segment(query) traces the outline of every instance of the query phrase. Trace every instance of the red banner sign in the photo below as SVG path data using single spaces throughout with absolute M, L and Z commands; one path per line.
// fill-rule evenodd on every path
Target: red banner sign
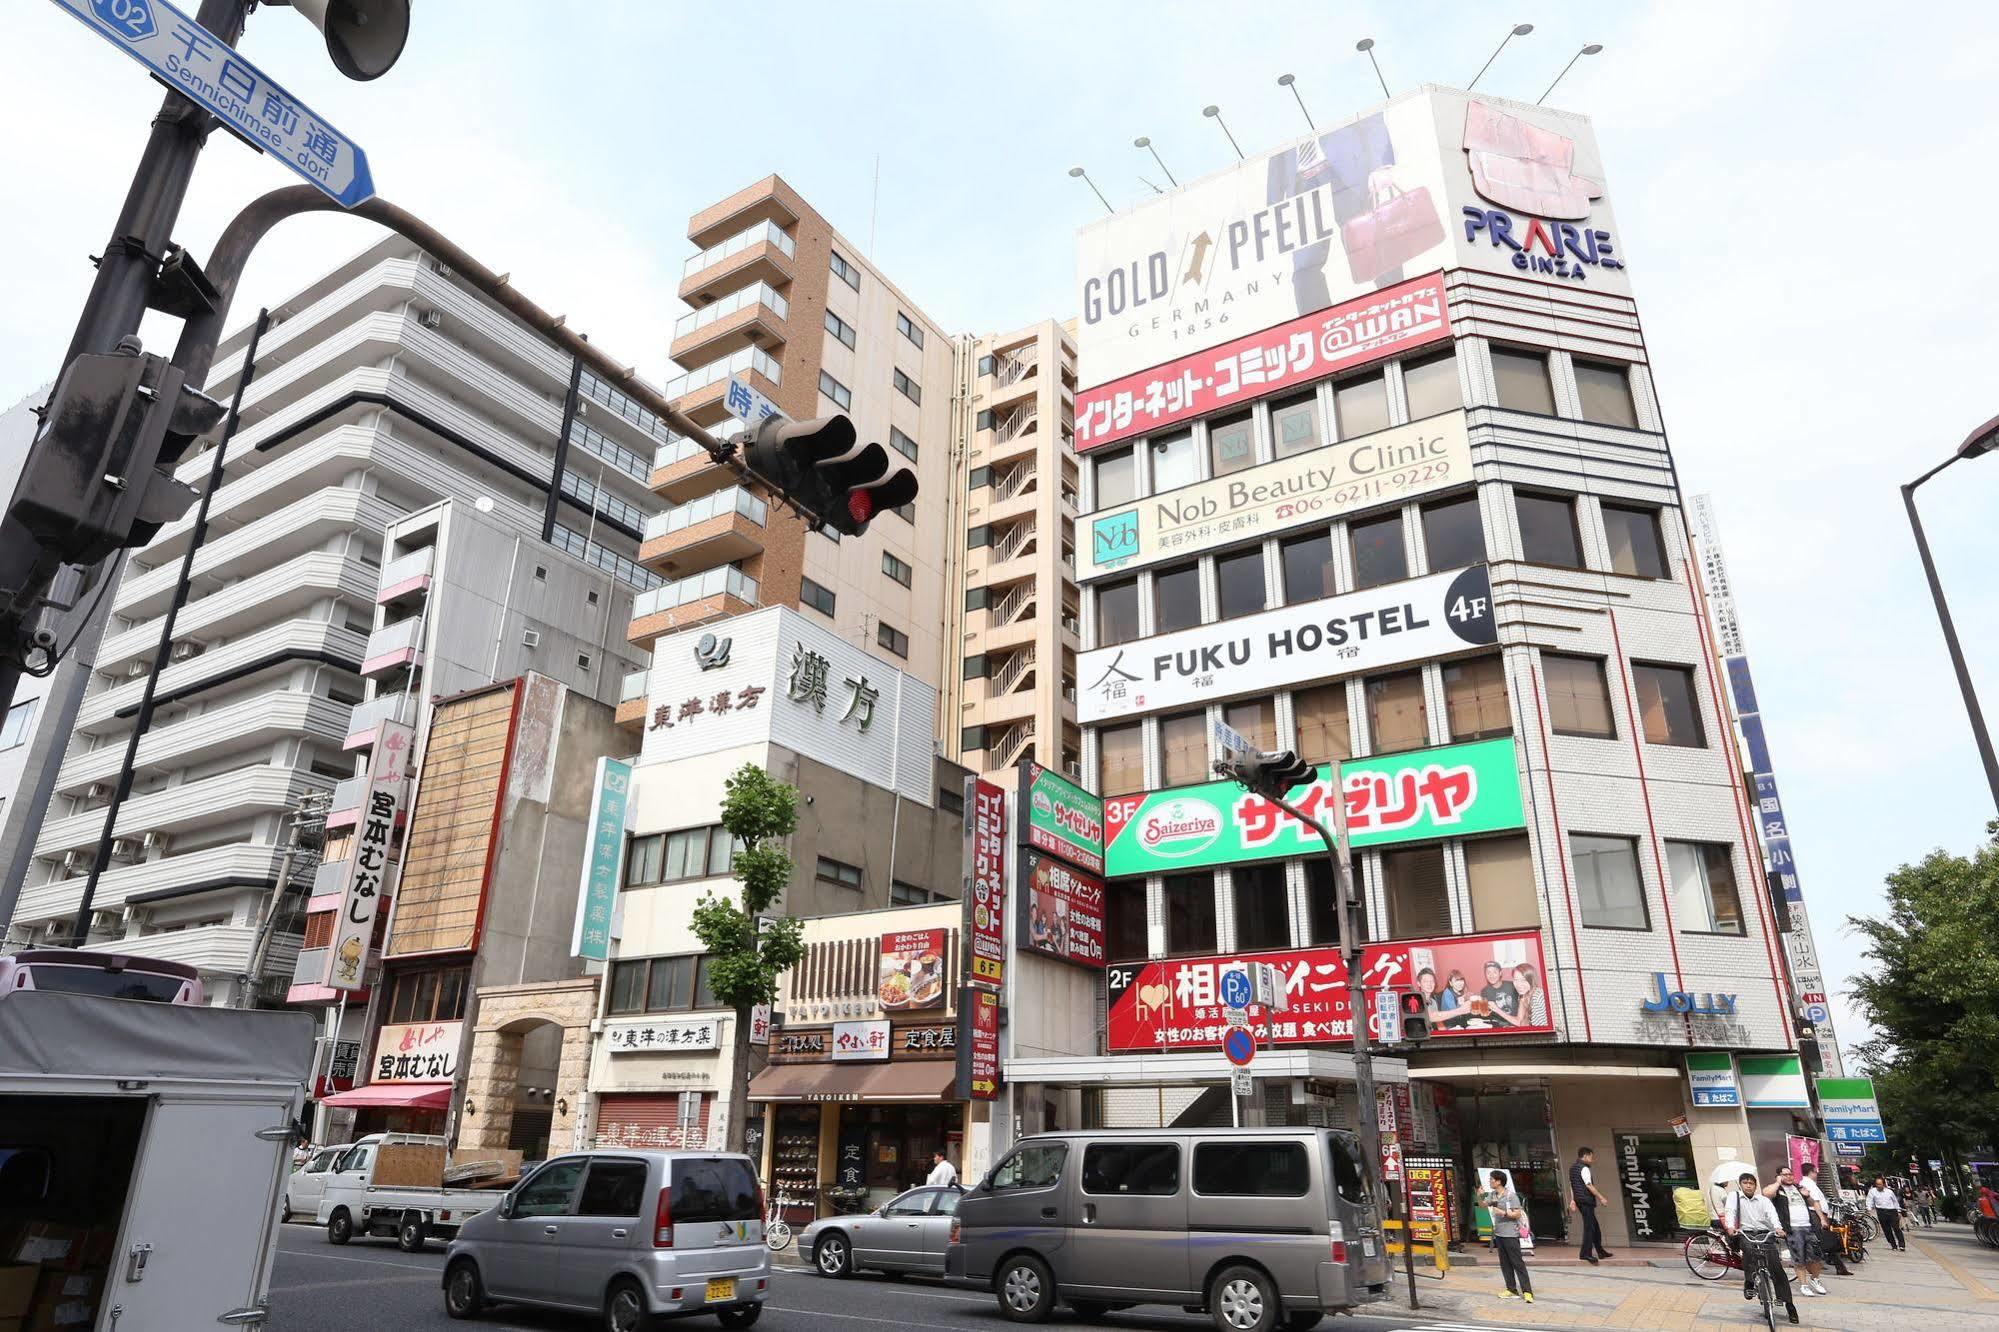
M 1080 452 L 1240 404 L 1450 336 L 1443 275 L 1436 272 L 1077 393 L 1075 408 L 1075 448 Z
M 1007 840 L 1005 793 L 998 785 L 980 778 L 968 779 L 967 860 L 971 867 L 971 882 L 967 900 L 967 976 L 974 981 L 1000 987 L 1005 977 L 1006 844 Z
M 947 983 L 944 974 L 947 930 L 937 929 L 898 931 L 880 935 L 878 958 L 878 998 L 885 1010 L 896 1011 L 943 1007 Z
M 1019 881 L 1016 888 L 1021 916 L 1016 935 L 1019 946 L 1084 967 L 1101 968 L 1105 960 L 1104 938 L 1105 887 L 1102 879 L 1073 868 L 1055 857 L 1028 847 L 1018 851 Z
M 1336 947 L 1315 947 L 1218 957 L 1170 959 L 1107 968 L 1108 1050 L 1214 1049 L 1228 1028 L 1220 993 L 1220 976 L 1225 969 L 1246 960 L 1275 964 L 1286 981 L 1290 1006 L 1280 1012 L 1251 1008 L 1248 1025 L 1260 1044 L 1297 1045 L 1351 1042 L 1353 1032 L 1344 961 Z M 1362 979 L 1366 990 L 1416 988 L 1430 996 L 1431 1032 L 1439 1038 L 1552 1033 L 1553 1027 L 1538 931 L 1372 944 L 1362 951 Z
M 978 987 L 967 987 L 960 993 L 957 1080 L 958 1095 L 969 1100 L 995 1100 L 1000 1085 L 999 998 L 995 992 Z

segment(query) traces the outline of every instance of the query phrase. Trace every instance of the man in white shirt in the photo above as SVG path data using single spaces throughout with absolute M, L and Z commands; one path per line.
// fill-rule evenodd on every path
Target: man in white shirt
M 1823 1253 L 1830 1257 L 1837 1275 L 1852 1276 L 1845 1263 L 1839 1246 L 1828 1232 L 1832 1221 L 1829 1203 L 1816 1178 L 1817 1164 L 1809 1160 L 1802 1162 L 1797 1184 L 1816 1220 L 1816 1238 Z
M 958 1173 L 941 1149 L 933 1152 L 933 1167 L 926 1179 L 926 1185 L 951 1187 L 958 1185 Z
M 1897 1192 L 1887 1184 L 1885 1177 L 1877 1175 L 1866 1195 L 1867 1205 L 1874 1210 L 1882 1233 L 1892 1248 L 1899 1251 L 1906 1251 L 1906 1241 L 1900 1225 L 1901 1202 Z
M 1758 1266 L 1770 1274 L 1774 1290 L 1784 1305 L 1790 1322 L 1796 1324 L 1799 1320 L 1790 1284 L 1782 1263 L 1762 1242 L 1774 1238 L 1780 1247 L 1784 1234 L 1775 1206 L 1759 1192 L 1756 1175 L 1745 1171 L 1739 1177 L 1737 1190 L 1727 1196 L 1723 1218 L 1724 1229 L 1738 1241 L 1738 1251 L 1743 1255 L 1744 1299 L 1755 1299 L 1753 1277 Z M 1749 1250 L 1759 1248 L 1753 1260 Z

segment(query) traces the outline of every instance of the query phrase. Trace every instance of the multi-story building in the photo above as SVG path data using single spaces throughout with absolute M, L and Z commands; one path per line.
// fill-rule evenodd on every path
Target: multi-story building
M 577 692 L 614 704 L 623 674 L 623 597 L 660 584 L 635 558 L 655 499 L 646 484 L 652 451 L 669 438 L 656 419 L 453 277 L 407 241 L 387 238 L 285 300 L 262 330 L 239 329 L 220 346 L 207 391 L 227 401 L 247 373 L 241 416 L 156 701 L 157 711 L 137 753 L 137 777 L 93 897 L 91 940 L 198 964 L 216 1001 L 231 1001 L 279 865 L 284 817 L 308 792 L 329 790 L 355 772 L 350 715 L 363 700 L 370 664 L 409 647 L 392 586 L 383 584 L 384 528 L 402 516 L 449 498 L 479 508 L 487 525 L 517 542 L 516 569 L 546 552 L 575 599 L 543 610 L 597 649 L 538 667 Z M 192 512 L 133 556 L 112 596 L 111 619 L 14 915 L 16 934 L 66 940 L 192 528 Z M 293 975 L 296 932 L 272 952 L 267 981 Z M 206 448 L 183 463 L 181 479 L 204 485 L 213 458 Z
M 944 680 L 947 751 L 972 768 L 997 772 L 1029 760 L 1080 778 L 1081 734 L 1076 721 L 1076 656 L 1080 623 L 1072 533 L 1079 490 L 1074 441 L 1075 345 L 1061 324 L 1046 320 L 1005 334 L 963 339 L 960 344 L 958 427 L 966 440 L 962 625 L 955 641 L 963 666 Z
M 1426 87 L 1081 231 L 1076 445 L 1084 460 L 1077 537 L 1083 646 L 1077 666 L 1084 780 L 1104 797 L 1105 1054 L 1011 1059 L 1008 1080 L 1080 1093 L 1082 1117 L 1107 1126 L 1229 1121 L 1219 964 L 1254 955 L 1283 968 L 1291 1007 L 1255 1022 L 1272 1045 L 1249 1113 L 1291 1122 L 1350 1123 L 1358 1112 L 1334 1067 L 1350 1039 L 1333 875 L 1316 835 L 1210 772 L 1230 729 L 1263 750 L 1297 749 L 1321 774 L 1291 797 L 1313 811 L 1344 804 L 1367 985 L 1423 990 L 1436 1034 L 1409 1056 L 1410 1093 L 1392 1097 L 1404 1157 L 1465 1217 L 1473 1167 L 1510 1167 L 1539 1235 L 1562 1230 L 1565 1164 L 1585 1145 L 1615 1182 L 1604 1228 L 1612 1243 L 1671 1232 L 1670 1188 L 1734 1156 L 1772 1165 L 1810 1117 L 1789 988 L 1695 586 L 1681 494 L 1625 265 L 1645 255 L 1617 230 L 1589 122 L 1551 110 Z

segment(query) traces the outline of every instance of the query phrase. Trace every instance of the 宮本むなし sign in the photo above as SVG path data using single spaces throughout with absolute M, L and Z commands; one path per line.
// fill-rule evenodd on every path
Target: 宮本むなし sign
M 375 1062 L 368 1081 L 376 1083 L 409 1082 L 453 1082 L 457 1072 L 456 1060 L 463 1027 L 462 1020 L 383 1025 L 377 1040 Z

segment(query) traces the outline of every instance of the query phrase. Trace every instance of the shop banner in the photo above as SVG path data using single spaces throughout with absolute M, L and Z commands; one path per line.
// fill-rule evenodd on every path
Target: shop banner
M 890 1057 L 892 1038 L 890 1021 L 885 1019 L 835 1022 L 828 1048 L 832 1062 L 885 1061 Z
M 1818 1167 L 1822 1159 L 1821 1142 L 1817 1139 L 1794 1135 L 1787 1135 L 1787 1160 L 1794 1177 L 1801 1177 L 1806 1162 Z
M 1077 393 L 1075 449 L 1080 453 L 1185 420 L 1246 404 L 1329 375 L 1449 338 L 1450 328 L 1442 272 L 1404 281 L 1332 308 L 1299 317 L 1215 347 Z
M 1294 684 L 1371 671 L 1494 644 L 1497 638 L 1487 567 L 1479 566 L 1427 576 L 1084 652 L 1079 663 L 1078 720 L 1088 724 L 1289 687 Z
M 1523 828 L 1525 824 L 1513 739 L 1498 738 L 1391 755 L 1345 761 L 1341 766 L 1348 841 L 1356 849 L 1389 844 Z
M 956 1083 L 959 1096 L 969 1100 L 995 1101 L 1001 1081 L 1001 1067 L 999 1043 L 1000 997 L 989 989 L 967 986 L 959 995 Z
M 1834 1142 L 1885 1143 L 1887 1139 L 1871 1078 L 1821 1078 L 1816 1081 L 1821 1117 L 1830 1140 Z
M 1249 961 L 1276 965 L 1285 980 L 1290 1006 L 1277 1012 L 1252 1008 L 1247 1023 L 1259 1044 L 1298 1045 L 1351 1040 L 1352 1024 L 1345 967 L 1336 946 L 1201 958 L 1166 959 L 1106 968 L 1108 1050 L 1215 1050 L 1230 1026 L 1220 993 L 1220 975 Z M 1362 979 L 1366 989 L 1415 987 L 1431 995 L 1432 1039 L 1553 1032 L 1538 931 L 1368 945 L 1362 953 Z
M 885 932 L 879 939 L 877 974 L 877 996 L 883 1008 L 891 1012 L 940 1008 L 944 1005 L 946 985 L 944 974 L 947 934 L 944 928 Z
M 375 919 L 392 884 L 389 857 L 396 821 L 405 808 L 409 785 L 407 770 L 414 728 L 397 722 L 383 722 L 377 727 L 367 763 L 344 888 L 329 947 L 330 971 L 326 984 L 336 990 L 355 991 L 366 987 L 366 959 L 373 940 Z
M 965 953 L 967 976 L 971 981 L 1001 987 L 1005 976 L 1006 943 L 1005 928 L 1007 814 L 1005 792 L 997 785 L 982 778 L 966 778 L 965 862 L 969 869 L 969 882 L 965 897 L 965 937 L 971 941 Z
M 1035 763 L 1025 762 L 1019 765 L 1020 831 L 1023 844 L 1063 857 L 1081 869 L 1094 873 L 1103 872 L 1103 799 Z
M 461 1038 L 463 1022 L 453 1021 L 406 1024 L 384 1024 L 377 1039 L 375 1062 L 370 1080 L 374 1083 L 453 1083 L 457 1074 L 456 1060 Z
M 571 955 L 600 962 L 607 961 L 625 843 L 626 808 L 632 773 L 631 764 L 601 756 L 597 761 L 588 826 L 590 830 L 581 873 Z
M 604 1026 L 605 1045 L 610 1053 L 678 1053 L 686 1051 L 711 1051 L 720 1048 L 720 1021 L 714 1018 L 654 1018 L 630 1023 L 606 1022 Z
M 1742 1103 L 1736 1078 L 1733 1055 L 1726 1052 L 1690 1052 L 1685 1056 L 1693 1106 L 1736 1106 Z
M 1313 524 L 1322 531 L 1328 522 L 1353 513 L 1467 483 L 1472 476 L 1465 412 L 1452 411 L 1157 494 L 1149 498 L 1088 516 L 1086 538 L 1078 552 L 1080 580 L 1141 568 L 1217 545 L 1263 538 Z
M 1102 878 L 1078 871 L 1055 857 L 1024 847 L 1017 856 L 1018 878 L 1015 888 L 1019 915 L 1015 934 L 1017 946 L 1084 967 L 1101 970 L 1105 960 L 1104 937 L 1105 888 Z
M 1810 1102 L 1800 1058 L 1796 1055 L 1737 1055 L 1736 1061 L 1744 1105 L 1751 1108 L 1809 1108 Z

